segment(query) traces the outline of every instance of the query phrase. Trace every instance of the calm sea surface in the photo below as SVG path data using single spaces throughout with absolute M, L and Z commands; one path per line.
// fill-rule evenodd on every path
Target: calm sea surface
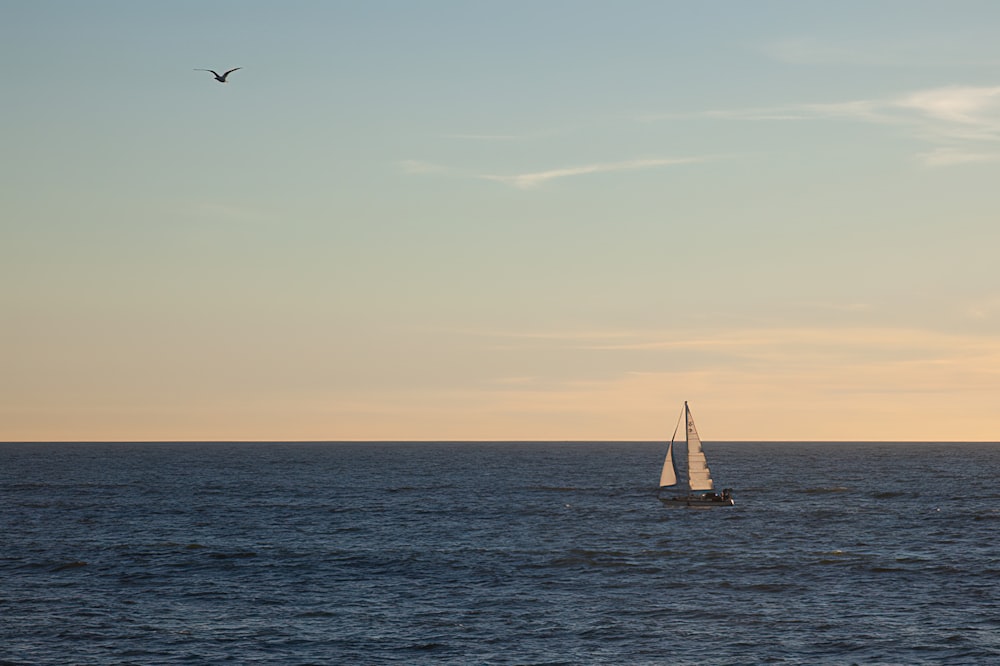
M 0 444 L 0 663 L 5 664 L 387 664 L 999 664 L 1000 649 L 1000 444 L 781 444 L 708 442 L 705 447 L 718 486 L 733 487 L 737 507 L 702 510 L 663 506 L 654 496 L 664 445 L 642 443 Z

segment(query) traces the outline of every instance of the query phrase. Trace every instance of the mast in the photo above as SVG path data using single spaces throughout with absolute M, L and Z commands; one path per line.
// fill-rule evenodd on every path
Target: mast
M 689 408 L 685 400 L 684 413 L 685 411 L 686 430 L 689 491 L 713 490 L 714 486 L 703 450 L 702 443 Z

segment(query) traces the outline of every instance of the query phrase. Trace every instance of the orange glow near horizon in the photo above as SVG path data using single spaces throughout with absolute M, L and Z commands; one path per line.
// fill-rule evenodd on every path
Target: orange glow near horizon
M 464 387 L 346 390 L 267 395 L 244 389 L 228 397 L 221 389 L 185 396 L 182 387 L 167 401 L 161 388 L 151 400 L 140 391 L 131 396 L 117 395 L 118 404 L 102 402 L 100 390 L 62 397 L 73 405 L 53 403 L 47 409 L 7 410 L 0 435 L 5 441 L 204 441 L 525 440 L 661 440 L 669 437 L 680 404 L 689 399 L 706 441 L 995 441 L 1000 438 L 1000 414 L 995 409 L 993 388 L 1000 373 L 1000 345 L 992 340 L 907 330 L 758 330 L 713 337 L 633 336 L 610 345 L 630 360 L 637 349 L 651 360 L 664 349 L 712 349 L 724 353 L 725 362 L 707 360 L 703 367 L 674 372 L 624 371 L 611 378 L 484 377 Z M 580 359 L 580 369 L 598 346 L 605 354 L 609 345 L 575 336 L 560 338 Z

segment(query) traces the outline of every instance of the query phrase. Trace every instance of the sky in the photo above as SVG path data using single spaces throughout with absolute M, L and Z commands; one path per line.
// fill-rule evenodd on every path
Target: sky
M 0 441 L 291 440 L 655 440 L 668 438 L 687 399 L 705 440 L 1000 441 L 1000 60 L 1000 3 L 900 1 L 443 0 L 115 1 L 0 0 L 0 177 Z M 224 86 L 199 69 L 235 68 Z

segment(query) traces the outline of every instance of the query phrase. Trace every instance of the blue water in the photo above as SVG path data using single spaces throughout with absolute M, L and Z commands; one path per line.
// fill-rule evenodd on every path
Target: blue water
M 663 506 L 654 496 L 664 446 L 654 443 L 0 444 L 0 664 L 134 664 L 209 663 L 326 664 L 979 664 L 1000 663 L 1000 485 L 1000 444 L 783 444 L 709 442 L 705 446 L 717 483 L 734 489 L 737 507 L 702 510 Z

